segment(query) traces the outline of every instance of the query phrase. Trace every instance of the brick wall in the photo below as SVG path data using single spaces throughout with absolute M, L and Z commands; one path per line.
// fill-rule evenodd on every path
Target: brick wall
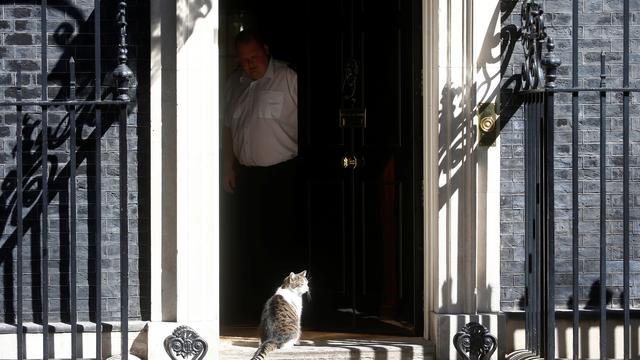
M 136 75 L 134 83 L 137 87 L 131 94 L 135 100 L 129 109 L 128 122 L 129 249 L 130 281 L 129 316 L 134 319 L 148 318 L 149 305 L 148 174 L 148 59 L 149 30 L 147 2 L 129 0 L 129 64 Z M 49 109 L 49 195 L 51 200 L 48 206 L 49 286 L 49 321 L 65 321 L 69 319 L 69 180 L 68 113 L 63 107 L 55 106 Z M 94 62 L 93 45 L 94 10 L 92 1 L 74 0 L 63 6 L 58 1 L 47 9 L 48 25 L 48 95 L 50 99 L 63 99 L 67 94 L 69 57 L 75 57 L 78 76 L 78 96 L 92 96 Z M 41 95 L 41 35 L 40 6 L 31 1 L 11 1 L 0 6 L 0 101 L 16 99 L 16 65 L 22 66 L 23 98 L 39 99 Z M 95 295 L 95 165 L 94 112 L 91 107 L 80 108 L 78 117 L 77 216 L 78 316 L 80 320 L 91 320 Z M 25 189 L 23 256 L 25 321 L 40 321 L 42 308 L 40 259 L 41 221 L 41 116 L 39 108 L 26 107 L 23 134 Z M 119 185 L 117 113 L 112 109 L 105 108 L 102 118 L 104 129 L 101 145 L 102 163 L 102 258 L 103 320 L 119 320 Z M 16 123 L 15 108 L 0 108 L 0 266 L 3 280 L 0 284 L 0 320 L 11 324 L 15 319 L 15 304 L 17 293 L 15 219 Z M 113 88 L 110 73 L 116 66 L 116 20 L 117 2 L 104 1 L 102 7 L 102 60 L 104 94 L 111 94 Z
M 521 309 L 524 292 L 524 131 L 524 119 L 518 102 L 505 90 L 516 86 L 522 58 L 522 46 L 517 42 L 512 53 L 503 52 L 503 66 L 502 121 L 507 123 L 501 134 L 501 300 L 502 311 Z M 600 168 L 599 143 L 600 124 L 599 111 L 599 98 L 597 93 L 582 93 L 580 97 L 579 122 L 579 165 L 580 297 L 582 306 L 598 306 L 599 291 L 595 291 L 599 277 Z M 607 58 L 607 86 L 622 87 L 622 0 L 577 0 L 579 4 L 579 86 L 600 86 L 600 52 L 605 51 Z M 570 306 L 572 290 L 572 245 L 571 98 L 571 94 L 559 94 L 556 98 L 555 146 L 556 276 L 556 306 L 561 309 Z M 619 307 L 622 299 L 622 95 L 611 93 L 607 100 L 607 155 L 606 159 L 607 211 L 607 286 L 612 306 Z M 638 96 L 632 96 L 631 154 L 630 158 L 631 274 L 630 294 L 632 307 L 640 307 L 640 182 L 640 163 L 637 158 L 640 148 L 640 130 Z M 562 86 L 571 86 L 572 16 L 572 0 L 549 0 L 540 2 L 546 13 L 547 33 L 555 39 L 557 53 L 562 60 L 558 82 Z M 640 41 L 640 0 L 631 0 L 631 86 L 640 87 L 640 59 L 638 52 Z M 516 31 L 520 26 L 520 2 L 503 1 L 503 49 L 509 49 L 508 44 L 518 40 Z

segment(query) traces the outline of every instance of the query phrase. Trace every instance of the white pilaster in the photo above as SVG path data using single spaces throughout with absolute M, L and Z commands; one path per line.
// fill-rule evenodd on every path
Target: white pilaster
M 477 311 L 483 313 L 494 313 L 500 310 L 500 177 L 500 136 L 491 146 L 480 146 L 476 147 L 477 157 L 477 205 L 476 214 L 477 219 L 476 247 L 477 261 L 476 284 L 477 291 L 476 298 Z M 500 72 L 501 62 L 500 33 L 501 29 L 499 0 L 473 2 L 473 67 L 475 94 L 474 104 L 477 108 L 482 103 L 494 103 L 499 113 Z M 477 113 L 473 123 L 477 130 L 479 119 Z M 495 124 L 498 129 L 500 124 Z
M 175 321 L 176 315 L 175 295 L 176 291 L 176 188 L 176 18 L 176 1 L 162 0 L 150 8 L 151 24 L 150 115 L 151 200 L 151 321 Z
M 178 325 L 188 325 L 207 341 L 210 350 L 206 357 L 216 359 L 219 334 L 219 198 L 218 69 L 218 6 L 216 1 L 202 3 L 201 7 L 194 6 L 194 2 L 186 0 L 161 0 L 154 3 L 151 9 L 151 125 L 152 275 L 152 321 L 149 325 L 149 359 L 166 357 L 162 342 Z
M 432 313 L 429 336 L 436 344 L 437 358 L 457 358 L 451 342 L 453 337 L 468 321 L 477 321 L 487 326 L 493 335 L 499 336 L 499 257 L 499 197 L 500 157 L 498 145 L 489 147 L 479 146 L 478 107 L 480 103 L 495 103 L 498 98 L 500 75 L 500 0 L 437 0 L 437 13 L 432 15 L 437 21 L 437 37 L 435 45 L 425 50 L 433 52 L 437 49 L 437 55 L 425 53 L 425 71 L 432 71 L 427 76 L 429 90 L 425 92 L 425 143 L 437 142 L 437 149 L 426 147 L 425 178 L 425 230 L 428 253 L 426 259 L 432 272 L 430 279 L 431 304 L 427 309 Z M 424 29 L 434 29 L 433 20 L 425 18 Z M 426 45 L 432 40 L 430 34 L 425 33 Z M 425 2 L 426 12 L 435 5 Z
M 218 45 L 217 41 L 218 21 L 217 3 L 213 2 L 196 9 L 191 1 L 181 0 L 177 4 L 178 33 L 177 44 L 177 143 L 177 280 L 177 304 L 176 309 L 177 321 L 186 323 L 195 322 L 218 322 L 218 265 L 219 217 L 218 104 Z

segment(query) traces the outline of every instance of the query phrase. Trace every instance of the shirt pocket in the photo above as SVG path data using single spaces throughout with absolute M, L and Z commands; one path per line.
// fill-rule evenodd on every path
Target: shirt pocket
M 259 101 L 258 110 L 260 118 L 269 119 L 277 119 L 281 117 L 284 99 L 284 93 L 279 91 L 261 91 L 259 97 Z

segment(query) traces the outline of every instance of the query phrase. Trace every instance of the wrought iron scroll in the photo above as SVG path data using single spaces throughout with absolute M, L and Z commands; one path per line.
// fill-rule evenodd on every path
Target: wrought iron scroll
M 522 89 L 526 90 L 538 88 L 542 84 L 544 77 L 544 71 L 542 61 L 542 51 L 544 42 L 547 37 L 545 30 L 544 18 L 543 16 L 544 12 L 541 6 L 532 0 L 525 0 L 522 5 L 521 16 L 521 41 L 523 48 L 525 60 L 522 64 L 521 73 L 523 84 Z
M 460 357 L 467 360 L 475 360 L 490 359 L 497 347 L 497 339 L 491 334 L 490 334 L 487 328 L 480 324 L 475 322 L 469 322 L 453 338 L 453 343 L 456 350 Z
M 173 333 L 164 340 L 164 349 L 172 360 L 177 360 L 178 356 L 182 357 L 183 359 L 192 358 L 192 360 L 199 360 L 204 359 L 208 349 L 208 345 L 206 341 L 199 336 L 193 329 L 187 326 L 180 326 L 174 330 Z
M 126 16 L 127 4 L 126 0 L 119 1 L 118 20 L 118 25 L 120 28 L 120 37 L 118 47 L 118 64 L 113 73 L 117 83 L 117 91 L 116 95 L 117 100 L 127 101 L 131 100 L 128 94 L 130 79 L 133 75 L 133 73 L 127 64 L 128 59 L 127 40 L 127 23 Z

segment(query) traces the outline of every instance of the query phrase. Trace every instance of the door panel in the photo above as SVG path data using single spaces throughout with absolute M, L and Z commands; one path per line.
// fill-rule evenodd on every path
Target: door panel
M 360 202 L 362 217 L 361 254 L 358 258 L 359 262 L 361 288 L 359 298 L 368 313 L 378 313 L 382 316 L 391 316 L 393 305 L 398 303 L 401 286 L 396 279 L 400 276 L 399 272 L 402 259 L 402 236 L 401 231 L 402 213 L 399 209 L 400 202 L 398 196 L 401 190 L 401 184 L 396 182 L 387 183 L 381 182 L 362 182 Z
M 342 70 L 342 47 L 343 29 L 339 26 L 325 27 L 326 31 L 320 36 L 313 36 L 308 39 L 314 46 L 324 51 L 314 51 L 308 58 L 306 77 L 303 81 L 307 91 L 302 93 L 306 97 L 302 99 L 307 107 L 306 112 L 309 120 L 306 124 L 306 134 L 301 140 L 306 142 L 306 146 L 335 147 L 344 146 L 344 131 L 337 124 L 337 111 L 340 107 L 340 97 L 341 81 L 340 76 L 327 76 L 327 74 L 340 74 Z M 327 19 L 328 14 L 321 14 L 319 19 Z M 320 26 L 320 24 L 312 24 L 308 26 Z
M 363 68 L 365 102 L 367 109 L 368 120 L 367 127 L 364 133 L 364 146 L 373 147 L 401 147 L 402 128 L 402 80 L 400 73 L 402 69 L 400 62 L 402 56 L 401 52 L 399 31 L 389 26 L 379 25 L 362 33 L 364 45 Z M 383 50 L 386 54 L 381 56 Z
M 308 200 L 308 206 L 307 211 L 308 217 L 314 219 L 310 223 L 307 236 L 309 240 L 309 271 L 323 275 L 317 279 L 314 279 L 314 286 L 325 290 L 318 297 L 331 297 L 346 296 L 348 279 L 346 275 L 347 247 L 345 224 L 345 191 L 343 183 L 332 182 L 323 182 L 309 183 L 307 192 Z M 327 209 L 334 209 L 328 212 Z
M 314 297 L 307 309 L 313 308 L 307 325 L 313 328 L 415 335 L 419 328 L 418 296 L 421 292 L 421 263 L 415 260 L 421 239 L 415 229 L 419 227 L 420 211 L 416 206 L 421 173 L 421 156 L 416 131 L 420 131 L 421 114 L 415 110 L 421 102 L 418 91 L 420 68 L 420 41 L 415 38 L 419 28 L 419 2 L 404 0 L 365 2 L 358 0 L 333 1 L 308 3 L 308 42 L 306 67 L 300 77 L 300 90 L 306 100 L 301 103 L 301 128 L 305 129 L 300 151 L 306 168 L 308 209 L 307 225 L 310 254 L 310 271 Z M 341 122 L 340 112 L 362 113 L 366 108 L 366 122 Z M 343 168 L 344 157 L 357 159 L 357 164 Z M 330 185 L 338 178 L 343 187 Z M 341 236 L 339 242 L 326 236 Z M 336 220 L 341 215 L 343 222 Z

